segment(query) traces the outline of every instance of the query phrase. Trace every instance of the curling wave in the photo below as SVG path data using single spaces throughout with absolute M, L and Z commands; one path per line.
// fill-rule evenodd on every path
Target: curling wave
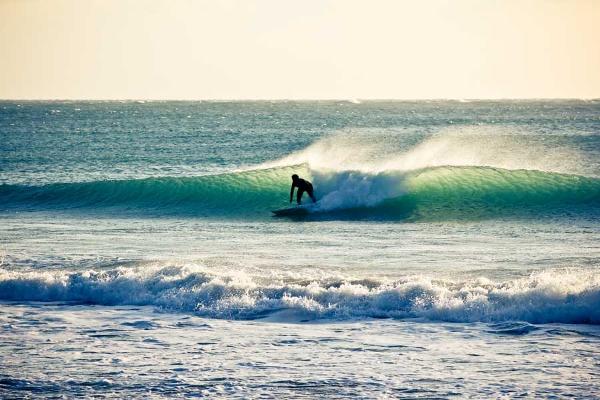
M 308 218 L 334 218 L 431 219 L 438 220 L 519 215 L 532 211 L 543 214 L 554 211 L 570 211 L 580 208 L 597 210 L 600 205 L 600 179 L 591 177 L 530 170 L 510 170 L 488 167 L 432 167 L 409 171 L 392 170 L 375 173 L 353 171 L 310 170 L 306 164 L 208 176 L 177 178 L 172 177 L 131 180 L 52 184 L 40 186 L 0 185 L 0 196 L 4 209 L 56 209 L 113 210 L 168 214 L 188 214 L 198 216 L 260 217 L 269 215 L 269 210 L 286 206 L 291 173 L 296 172 L 313 180 L 320 201 Z
M 283 314 L 295 319 L 309 319 L 420 318 L 434 321 L 471 322 L 525 321 L 531 323 L 565 323 L 600 324 L 600 273 L 577 269 L 548 270 L 534 273 L 527 277 L 501 282 L 480 278 L 461 281 L 437 280 L 420 276 L 412 276 L 397 280 L 355 280 L 339 278 L 308 280 L 290 277 L 267 277 L 253 276 L 241 271 L 218 272 L 200 265 L 145 265 L 136 267 L 122 267 L 98 271 L 40 271 L 18 272 L 0 268 L 0 299 L 15 301 L 71 301 L 81 303 L 103 305 L 146 305 L 158 307 L 165 311 L 192 312 L 205 317 L 232 319 L 253 319 Z

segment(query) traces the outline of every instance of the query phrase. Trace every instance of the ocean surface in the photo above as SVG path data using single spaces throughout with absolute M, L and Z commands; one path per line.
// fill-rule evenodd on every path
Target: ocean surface
M 600 397 L 600 100 L 512 101 L 355 101 L 195 102 L 0 101 L 0 398 L 114 397 L 151 398 L 194 396 L 241 398 L 395 398 Z M 304 216 L 274 217 L 270 211 L 289 206 L 290 175 L 296 173 L 313 183 L 318 201 Z

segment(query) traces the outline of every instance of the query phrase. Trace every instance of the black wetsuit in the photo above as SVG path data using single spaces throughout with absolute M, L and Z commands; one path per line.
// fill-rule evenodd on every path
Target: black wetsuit
M 313 202 L 316 202 L 313 192 L 313 188 L 312 183 L 303 179 L 299 178 L 292 183 L 290 194 L 290 202 L 292 201 L 294 189 L 296 187 L 298 188 L 297 193 L 297 203 L 301 205 L 301 199 L 304 192 L 305 192 L 309 195 Z

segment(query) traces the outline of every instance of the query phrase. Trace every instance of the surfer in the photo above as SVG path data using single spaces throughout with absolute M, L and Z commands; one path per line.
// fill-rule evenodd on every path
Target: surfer
M 313 187 L 312 183 L 306 180 L 302 179 L 295 173 L 292 177 L 292 183 L 290 193 L 290 203 L 292 202 L 294 190 L 297 186 L 298 187 L 296 201 L 297 199 L 297 204 L 301 204 L 301 199 L 305 191 L 309 196 L 315 204 L 316 200 L 313 193 Z

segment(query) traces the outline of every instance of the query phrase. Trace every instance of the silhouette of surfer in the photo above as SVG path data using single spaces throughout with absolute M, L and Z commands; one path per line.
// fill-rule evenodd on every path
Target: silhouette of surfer
M 305 191 L 309 195 L 314 204 L 316 201 L 312 183 L 299 177 L 296 173 L 292 177 L 292 183 L 290 193 L 290 203 L 292 202 L 294 189 L 298 187 L 296 199 L 298 205 L 302 204 L 301 203 L 301 199 Z

